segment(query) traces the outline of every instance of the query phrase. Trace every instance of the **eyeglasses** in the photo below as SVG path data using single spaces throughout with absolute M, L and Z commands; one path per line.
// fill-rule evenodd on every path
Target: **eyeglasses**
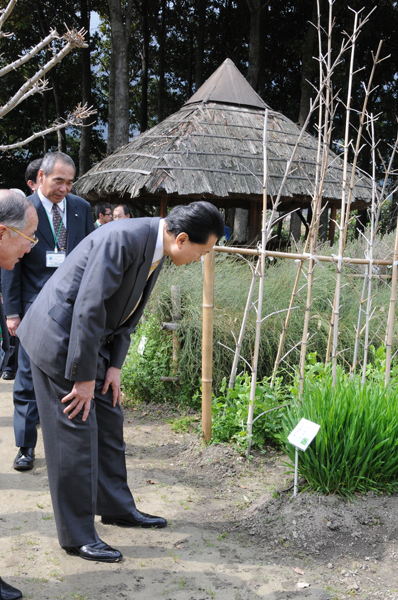
M 39 239 L 35 236 L 32 238 L 29 237 L 20 231 L 15 228 L 10 226 L 6 226 L 7 228 L 12 230 L 21 235 L 30 241 L 30 247 L 32 248 L 38 243 Z

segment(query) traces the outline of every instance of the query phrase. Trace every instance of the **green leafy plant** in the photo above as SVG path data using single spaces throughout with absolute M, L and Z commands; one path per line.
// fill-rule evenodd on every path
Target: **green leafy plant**
M 172 340 L 170 334 L 161 330 L 161 322 L 158 315 L 148 313 L 146 320 L 141 322 L 132 338 L 132 342 L 121 373 L 121 383 L 123 391 L 129 401 L 137 402 L 163 402 L 172 401 L 177 403 L 189 403 L 192 396 L 192 389 L 182 382 L 178 383 L 161 381 L 162 376 L 167 377 L 172 375 Z
M 226 379 L 223 380 L 219 396 L 213 398 L 212 411 L 212 442 L 231 442 L 242 451 L 246 449 L 248 444 L 247 423 L 250 395 L 251 378 L 247 373 L 236 377 L 234 389 L 227 389 Z M 269 387 L 269 378 L 265 378 L 256 385 L 254 418 L 259 417 L 253 427 L 252 445 L 263 446 L 266 441 L 279 441 L 282 428 L 281 419 L 284 409 L 280 408 L 260 417 L 261 413 L 285 404 L 290 399 L 288 390 L 282 386 L 282 378 L 278 378 L 273 388 Z

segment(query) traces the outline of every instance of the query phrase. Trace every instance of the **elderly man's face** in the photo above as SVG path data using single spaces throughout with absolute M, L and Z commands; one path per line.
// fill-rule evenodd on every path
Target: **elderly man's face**
M 0 223 L 0 267 L 7 270 L 11 270 L 18 261 L 26 253 L 30 252 L 31 248 L 31 242 L 23 235 L 25 235 L 32 239 L 37 228 L 38 222 L 37 214 L 35 208 L 32 206 L 27 209 L 27 218 L 28 218 L 26 227 L 18 233 L 16 233 Z
M 60 203 L 71 190 L 75 174 L 72 166 L 59 160 L 55 162 L 52 172 L 47 177 L 41 169 L 39 171 L 38 176 L 41 188 L 41 191 L 45 197 L 54 203 Z

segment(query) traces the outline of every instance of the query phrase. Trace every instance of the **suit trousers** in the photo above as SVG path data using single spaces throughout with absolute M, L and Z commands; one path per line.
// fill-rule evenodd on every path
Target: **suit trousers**
M 18 366 L 18 359 L 19 341 L 18 337 L 14 336 L 10 336 L 10 352 L 6 367 L 5 367 L 4 371 L 10 372 L 15 374 L 17 370 Z
M 95 529 L 94 518 L 97 513 L 102 516 L 125 515 L 131 512 L 135 506 L 134 500 L 127 483 L 127 475 L 125 459 L 125 445 L 123 439 L 123 413 L 119 404 L 112 406 L 112 389 L 102 396 L 104 376 L 100 377 L 96 382 L 90 413 L 86 421 L 82 421 L 83 410 L 71 420 L 63 412 L 67 404 L 62 404 L 60 400 L 72 390 L 73 382 L 59 377 L 55 380 L 49 377 L 32 362 L 32 373 L 38 401 L 50 489 L 59 542 L 62 547 L 80 546 L 98 541 L 98 535 Z
M 30 359 L 20 343 L 19 345 L 18 358 L 18 367 L 14 383 L 13 393 L 14 409 L 14 426 L 15 442 L 17 447 L 24 447 L 35 448 L 37 441 L 37 431 L 36 426 L 39 415 L 36 400 L 35 392 L 32 377 Z M 23 307 L 25 315 L 32 303 L 26 303 Z

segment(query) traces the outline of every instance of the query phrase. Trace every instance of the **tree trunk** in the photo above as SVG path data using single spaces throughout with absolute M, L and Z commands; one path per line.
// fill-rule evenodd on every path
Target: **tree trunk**
M 92 106 L 91 84 L 90 43 L 90 13 L 88 4 L 88 0 L 81 0 L 81 25 L 87 30 L 86 39 L 89 47 L 81 49 L 82 63 L 82 102 Z M 81 136 L 79 152 L 79 173 L 80 177 L 90 169 L 90 154 L 91 134 L 90 117 L 84 120 L 84 126 L 81 130 Z
M 131 31 L 131 21 L 133 5 L 133 0 L 128 0 L 126 3 L 121 0 L 107 0 L 108 5 L 111 29 L 111 51 L 112 55 L 111 64 L 111 68 L 113 71 L 113 81 L 110 75 L 110 86 L 109 91 L 110 95 L 114 92 L 114 100 L 110 101 L 109 106 L 110 111 L 113 102 L 113 138 L 108 143 L 108 153 L 123 145 L 128 143 L 129 139 L 129 43 Z
M 164 120 L 164 103 L 165 81 L 165 51 L 166 29 L 166 0 L 162 0 L 161 8 L 162 12 L 161 22 L 160 26 L 159 47 L 159 73 L 158 96 L 158 123 Z
M 327 241 L 328 225 L 328 215 L 329 211 L 328 206 L 327 206 L 323 208 L 320 218 L 319 233 L 319 239 L 321 243 L 326 243 Z
M 143 133 L 148 128 L 148 66 L 149 44 L 149 30 L 147 4 L 145 0 L 144 0 L 142 6 L 141 20 L 142 24 L 142 37 L 143 35 L 142 54 L 141 58 L 142 60 L 141 93 L 141 102 L 140 125 L 140 132 Z
M 311 96 L 314 92 L 314 90 L 310 84 L 316 72 L 318 63 L 314 59 L 314 45 L 317 38 L 317 31 L 316 27 L 317 19 L 317 0 L 313 2 L 311 21 L 308 25 L 307 31 L 304 40 L 302 56 L 301 89 L 301 97 L 298 121 L 299 127 L 303 126 L 310 110 L 310 104 Z M 322 0 L 320 0 L 320 5 L 322 8 Z
M 113 52 L 111 52 L 110 63 L 109 79 L 108 86 L 108 120 L 107 143 L 107 155 L 109 155 L 116 149 L 115 142 L 115 128 L 116 114 L 115 91 L 116 69 L 115 60 Z
M 398 193 L 396 190 L 392 195 L 391 205 L 390 210 L 390 221 L 387 232 L 389 233 L 395 230 L 397 224 L 398 210 Z M 394 179 L 394 184 L 395 182 L 395 177 Z
M 60 120 L 64 118 L 65 116 L 62 99 L 62 94 L 60 90 L 58 74 L 55 67 L 50 71 L 49 76 L 53 93 L 55 104 L 57 119 Z M 66 153 L 66 136 L 65 129 L 57 130 L 58 144 L 58 151 Z
M 195 89 L 198 90 L 200 86 L 204 83 L 203 74 L 204 53 L 205 41 L 205 32 L 206 16 L 207 0 L 199 0 L 198 7 L 198 29 L 197 40 L 196 57 L 195 80 Z
M 265 28 L 265 7 L 269 4 L 269 0 L 246 0 L 250 14 L 250 31 L 249 54 L 249 64 L 247 74 L 247 80 L 257 93 L 262 96 L 264 95 L 265 77 L 265 46 L 263 39 Z
M 43 101 L 43 130 L 47 129 L 48 125 L 48 97 L 47 93 L 42 95 Z M 48 140 L 48 136 L 44 136 L 43 139 L 43 156 L 48 152 L 49 148 Z
M 54 67 L 49 73 L 49 77 L 54 99 L 57 119 L 60 120 L 65 117 L 62 99 L 62 95 L 60 91 L 58 75 L 56 67 Z M 46 37 L 49 33 L 49 25 L 48 25 L 44 14 L 40 2 L 37 2 L 36 5 L 40 28 L 43 36 Z M 58 147 L 58 151 L 66 152 L 66 134 L 64 129 L 57 131 Z M 52 56 L 50 49 L 46 49 L 46 59 L 47 61 L 51 60 Z

